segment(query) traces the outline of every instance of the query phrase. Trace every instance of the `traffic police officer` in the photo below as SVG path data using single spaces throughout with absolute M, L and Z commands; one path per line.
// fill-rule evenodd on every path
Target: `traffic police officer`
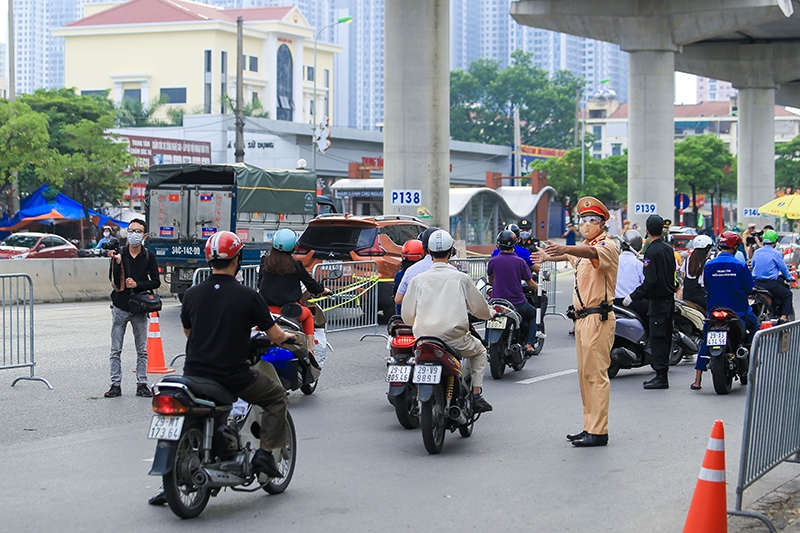
M 651 215 L 646 222 L 646 228 L 651 242 L 644 254 L 644 281 L 633 293 L 626 297 L 623 303 L 628 306 L 632 300 L 649 298 L 649 328 L 652 362 L 652 366 L 656 373 L 655 377 L 643 383 L 644 389 L 669 389 L 668 375 L 673 325 L 674 295 L 677 289 L 677 271 L 673 248 L 663 240 L 664 220 L 658 215 Z
M 604 204 L 595 198 L 587 196 L 580 199 L 577 204 L 580 221 L 580 231 L 585 240 L 579 245 L 549 244 L 543 253 L 538 254 L 537 261 L 570 261 L 575 269 L 575 285 L 573 293 L 573 313 L 575 325 L 577 361 L 579 382 L 584 409 L 584 429 L 579 433 L 566 435 L 575 447 L 605 446 L 608 441 L 608 413 L 610 385 L 607 371 L 610 364 L 610 353 L 614 340 L 615 319 L 612 309 L 612 301 L 614 297 L 619 259 L 619 248 L 607 236 L 605 224 L 610 216 Z

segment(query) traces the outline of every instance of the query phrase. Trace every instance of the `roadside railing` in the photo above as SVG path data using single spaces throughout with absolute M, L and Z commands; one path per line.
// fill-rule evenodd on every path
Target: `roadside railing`
M 379 275 L 377 261 L 330 261 L 316 264 L 312 271 L 312 277 L 332 291 L 330 295 L 308 300 L 317 304 L 324 312 L 326 323 L 325 328 L 327 332 L 341 331 L 378 325 L 378 289 Z
M 471 277 L 474 282 L 481 278 L 487 278 L 486 269 L 487 271 L 488 257 L 474 257 L 470 258 L 453 258 L 449 260 L 450 264 L 456 267 L 458 270 L 467 274 Z
M 34 340 L 34 302 L 32 278 L 26 273 L 0 274 L 0 338 L 2 358 L 0 366 L 0 370 L 23 368 L 30 368 L 30 375 L 15 378 L 12 382 L 12 387 L 20 380 L 42 381 L 49 389 L 53 389 L 52 385 L 45 379 L 35 375 Z
M 237 273 L 237 278 L 242 284 L 254 289 L 254 290 L 258 290 L 257 282 L 259 265 L 243 265 L 240 270 L 241 278 Z M 211 269 L 208 267 L 204 267 L 194 270 L 192 286 L 197 285 L 207 279 L 211 274 Z
M 782 462 L 800 463 L 800 371 L 800 320 L 756 332 L 751 349 L 748 386 L 746 400 L 738 483 L 736 489 L 736 509 L 728 510 L 729 514 L 760 519 L 773 533 L 777 529 L 766 516 L 756 512 L 742 510 L 743 493 L 751 485 Z

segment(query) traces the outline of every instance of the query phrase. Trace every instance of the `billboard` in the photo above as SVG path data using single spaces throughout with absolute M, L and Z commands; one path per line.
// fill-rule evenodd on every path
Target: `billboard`
M 118 137 L 128 143 L 128 151 L 134 159 L 134 166 L 126 173 L 132 173 L 133 171 L 146 172 L 150 166 L 158 164 L 176 164 L 180 163 L 211 164 L 211 142 L 159 138 L 121 134 Z

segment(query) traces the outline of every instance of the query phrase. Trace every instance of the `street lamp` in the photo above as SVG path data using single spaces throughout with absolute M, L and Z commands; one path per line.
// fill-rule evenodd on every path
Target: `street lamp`
M 587 92 L 589 88 L 604 84 L 612 80 L 605 78 L 594 84 L 584 86 L 583 95 L 583 106 L 581 136 L 581 184 L 583 187 L 585 180 L 585 137 L 587 106 Z
M 313 68 L 314 72 L 313 97 L 312 101 L 311 112 L 313 119 L 314 128 L 317 128 L 317 79 L 318 75 L 317 68 L 317 46 L 318 38 L 324 30 L 339 24 L 347 24 L 351 23 L 353 19 L 349 15 L 338 19 L 334 22 L 323 27 L 317 33 L 314 40 L 314 63 Z M 312 141 L 312 170 L 316 173 L 316 146 Z

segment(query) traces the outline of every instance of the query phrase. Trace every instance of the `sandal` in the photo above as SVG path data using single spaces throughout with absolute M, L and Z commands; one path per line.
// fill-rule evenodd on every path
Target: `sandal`
M 693 382 L 690 386 L 690 389 L 693 390 L 701 390 L 702 388 L 703 387 L 699 385 L 695 385 Z

